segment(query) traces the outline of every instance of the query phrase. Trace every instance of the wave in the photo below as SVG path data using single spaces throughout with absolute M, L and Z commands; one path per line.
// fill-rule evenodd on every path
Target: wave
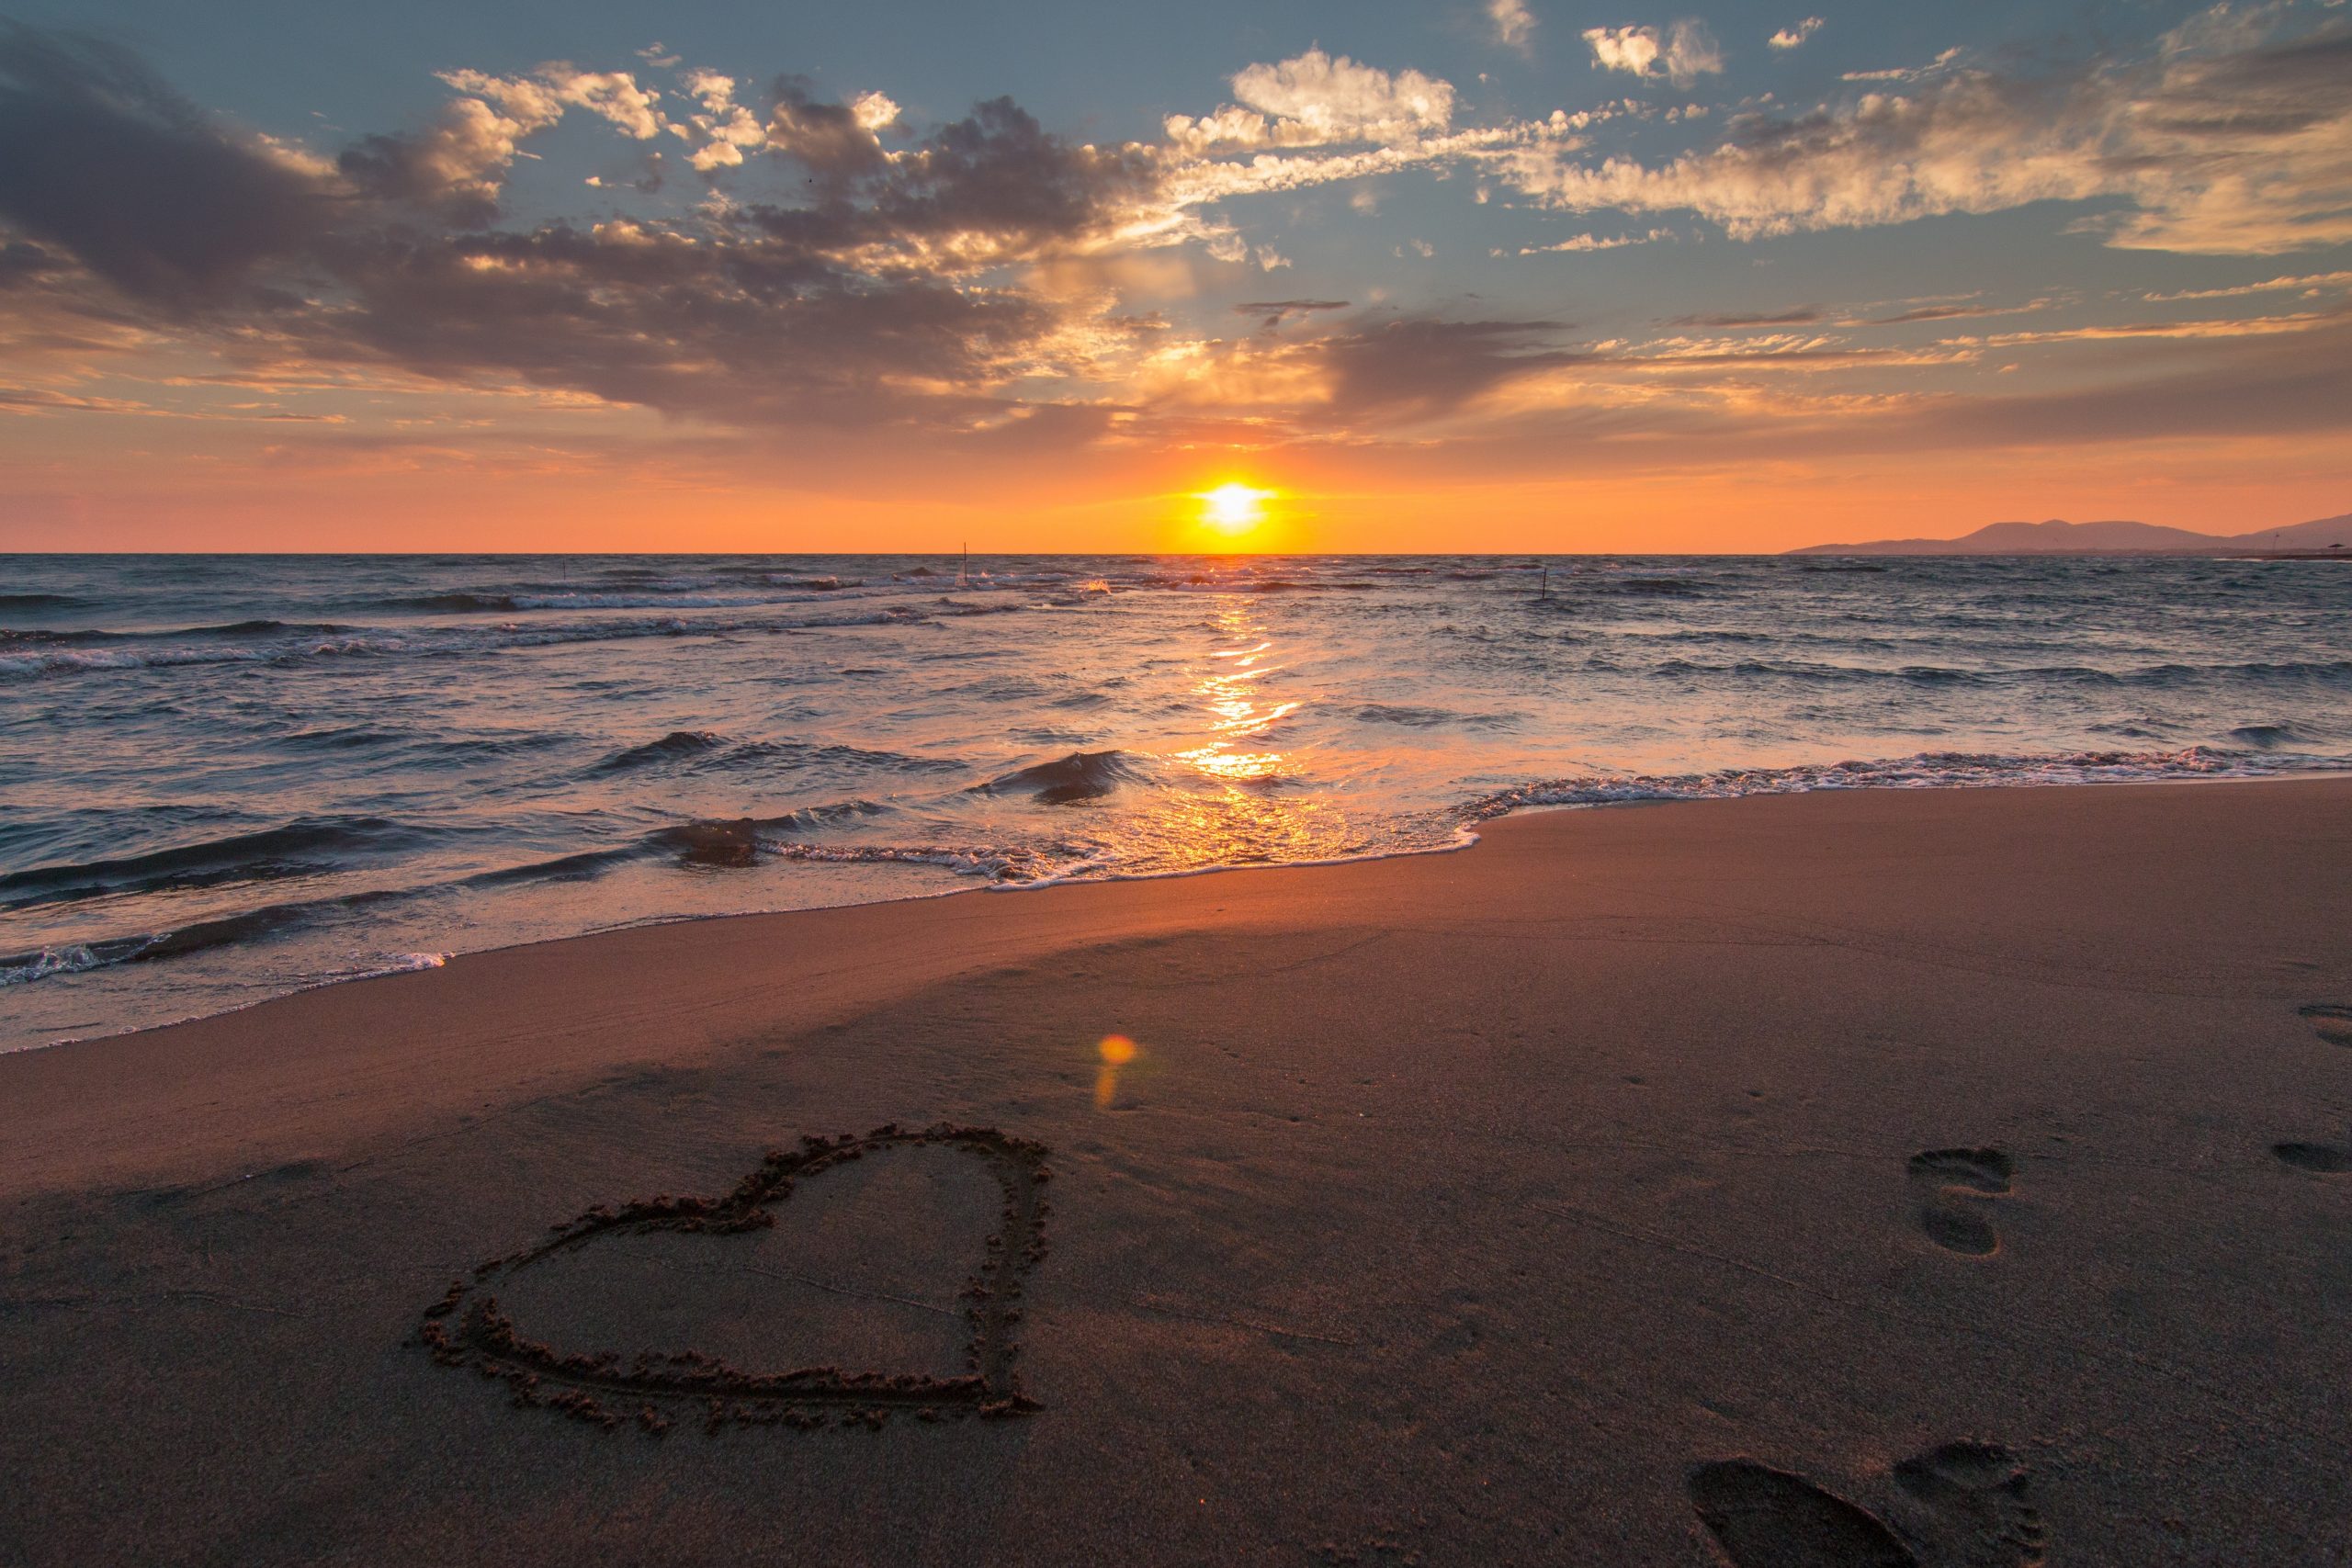
M 1108 750 L 1095 753 L 1073 752 L 1062 758 L 1017 770 L 973 787 L 975 791 L 995 794 L 1023 793 L 1033 795 L 1042 805 L 1073 804 L 1105 796 L 1124 784 L 1141 781 L 1143 775 L 1122 751 Z
M 269 829 L 125 857 L 41 866 L 0 875 L 0 909 L 16 909 L 114 895 L 210 886 L 232 882 L 277 879 L 345 868 L 356 860 L 399 852 L 424 840 L 429 836 L 409 826 L 379 817 L 302 818 Z
M 724 738 L 708 731 L 673 731 L 660 739 L 616 752 L 595 765 L 594 773 L 616 773 L 669 762 L 715 750 L 728 744 Z
M 604 775 L 677 765 L 720 770 L 756 765 L 804 768 L 842 768 L 920 774 L 966 773 L 967 765 L 953 760 L 873 750 L 845 744 L 791 741 L 737 741 L 711 732 L 680 730 L 607 756 L 589 770 L 592 774 Z
M 1512 715 L 1468 713 L 1423 706 L 1368 703 L 1360 705 L 1353 714 L 1359 722 L 1421 728 L 1453 726 L 1488 729 L 1515 728 L 1521 721 Z
M 2175 751 L 2110 751 L 2038 754 L 1920 753 L 1903 758 L 1764 768 L 1736 768 L 1683 774 L 1600 776 L 1544 781 L 1490 794 L 1460 807 L 1456 815 L 1464 822 L 1479 821 L 1531 807 L 1603 805 L 1622 802 L 1713 799 L 1865 788 L 1939 788 L 2072 784 L 2221 777 L 2263 777 L 2290 771 L 2345 769 L 2352 764 L 2317 757 L 2268 757 L 2203 746 Z
M 266 617 L 231 623 L 194 626 L 156 630 L 124 631 L 97 628 L 0 628 L 0 648 L 17 646 L 67 646 L 207 639 L 243 640 L 274 637 L 311 637 L 351 634 L 360 628 L 337 623 L 315 622 L 288 622 Z
M 44 592 L 0 593 L 0 615 L 30 611 L 84 607 L 90 602 L 75 595 Z
M 2236 727 L 2228 731 L 2228 739 L 2240 745 L 2267 752 L 2290 748 L 2308 748 L 2319 744 L 2314 738 L 2289 725 L 2257 724 Z
M 795 602 L 771 593 L 744 593 L 613 592 L 539 592 L 456 591 L 445 592 L 391 597 L 371 602 L 378 608 L 466 614 L 506 614 L 576 610 L 731 608 Z M 837 578 L 780 581 L 773 585 L 809 592 L 831 592 L 844 586 Z
M 1787 660 L 1747 660 L 1724 664 L 1677 658 L 1650 666 L 1639 672 L 1657 678 L 1678 680 L 1767 679 L 1825 684 L 1898 683 L 1917 686 L 2020 687 L 2066 685 L 2170 690 L 2196 685 L 2241 683 L 2275 686 L 2352 684 L 2352 661 L 2295 661 L 2196 665 L 2175 662 L 2115 671 L 2079 665 L 1996 667 L 1976 670 L 1919 664 L 1891 668 Z M 1584 666 L 1591 673 L 1623 673 L 1628 667 L 1596 656 Z M 1734 634 L 1669 634 L 1663 640 L 1749 640 Z
M 883 812 L 887 807 L 867 800 L 854 800 L 802 807 L 778 818 L 700 818 L 656 829 L 645 836 L 645 846 L 673 854 L 681 864 L 692 867 L 732 868 L 752 865 L 763 851 L 788 858 L 801 846 L 784 841 L 779 837 Z
M 1060 863 L 1048 853 L 1026 847 L 958 846 L 883 846 L 787 843 L 771 846 L 778 859 L 805 863 L 847 864 L 909 864 L 935 866 L 967 875 L 984 876 L 1001 884 L 1016 885 L 1061 880 L 1100 868 L 1100 862 L 1088 857 Z
M 472 888 L 493 888 L 539 883 L 590 880 L 619 864 L 639 858 L 639 851 L 630 848 L 583 851 L 539 861 L 473 874 L 461 879 L 457 886 Z
M 300 927 L 414 897 L 413 889 L 384 889 L 344 895 L 330 898 L 275 904 L 158 931 L 95 940 L 0 957 L 0 987 L 130 964 L 159 961 L 220 948 L 250 943 Z
M 659 637 L 773 634 L 920 623 L 934 616 L 1003 613 L 1031 608 L 1026 602 L 929 609 L 891 604 L 867 613 L 821 616 L 662 617 L 481 626 L 415 626 L 401 630 L 276 624 L 276 630 L 242 632 L 236 640 L 222 640 L 217 635 L 228 628 L 197 628 L 170 634 L 96 634 L 103 646 L 42 647 L 0 639 L 0 676 L 40 676 L 248 662 L 290 665 L 315 660 L 450 656 L 514 649 Z M 210 640 L 147 647 L 157 638 L 201 636 Z

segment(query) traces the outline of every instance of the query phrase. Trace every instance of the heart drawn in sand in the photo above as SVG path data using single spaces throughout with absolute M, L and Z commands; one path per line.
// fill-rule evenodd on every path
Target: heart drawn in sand
M 933 1421 L 955 1416 L 1010 1416 L 1040 1408 L 1021 1390 L 1013 1367 L 1023 1275 L 1044 1255 L 1046 1147 L 991 1129 L 939 1123 L 917 1132 L 888 1124 L 862 1135 L 802 1139 L 797 1150 L 774 1149 L 732 1191 L 718 1198 L 666 1195 L 590 1211 L 557 1227 L 546 1241 L 480 1265 L 426 1310 L 417 1337 L 436 1362 L 506 1383 L 516 1406 L 548 1408 L 612 1430 L 629 1418 L 655 1436 L 667 1431 L 680 1414 L 699 1408 L 712 1434 L 731 1424 L 814 1427 L 831 1419 L 878 1427 L 895 1411 Z M 1001 1222 L 960 1297 L 969 1331 L 963 1375 L 951 1376 L 812 1366 L 777 1371 L 742 1370 L 694 1348 L 567 1351 L 526 1338 L 500 1306 L 495 1286 L 548 1258 L 618 1235 L 665 1231 L 720 1236 L 769 1227 L 798 1182 L 871 1154 L 912 1145 L 962 1149 L 987 1166 L 1003 1190 Z

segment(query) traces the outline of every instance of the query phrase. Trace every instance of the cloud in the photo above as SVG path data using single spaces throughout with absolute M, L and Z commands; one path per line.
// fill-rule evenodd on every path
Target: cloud
M 1941 51 L 1924 66 L 1843 72 L 1839 80 L 1850 83 L 1904 83 L 1914 82 L 1949 70 L 1964 51 L 1960 46 L 1953 46 Z
M 1598 237 L 1589 232 L 1577 235 L 1566 240 L 1547 244 L 1521 247 L 1515 253 L 1522 256 L 1554 253 L 1594 253 L 1672 239 L 1674 234 L 1667 229 L 1655 228 L 1643 234 L 1627 234 L 1610 237 Z
M 2242 297 L 2274 291 L 2293 290 L 2312 294 L 2334 288 L 2352 288 L 2352 270 L 2296 276 L 2282 276 L 2254 283 L 2203 289 L 2143 293 L 2141 299 L 2147 302 L 2167 302 Z
M 1826 312 L 1819 306 L 1804 306 L 1779 312 L 1758 313 L 1723 313 L 1682 316 L 1669 319 L 1665 324 L 1679 326 L 1720 329 L 1739 329 L 1815 324 L 1826 320 Z
M 447 207 L 458 221 L 487 222 L 495 213 L 498 196 L 523 139 L 554 120 L 530 122 L 503 115 L 481 99 L 460 97 L 446 107 L 434 126 L 421 132 L 368 135 L 343 151 L 338 157 L 339 171 L 352 186 L 370 197 L 429 207 Z
M 1456 96 L 1452 84 L 1410 69 L 1394 73 L 1316 49 L 1280 62 L 1252 64 L 1232 77 L 1231 87 L 1238 103 L 1204 117 L 1170 116 L 1163 126 L 1170 141 L 1196 152 L 1222 145 L 1308 147 L 1363 142 L 1396 144 L 1448 130 Z
M 1663 38 L 1656 28 L 1646 26 L 1595 27 L 1581 34 L 1592 51 L 1595 68 L 1623 72 L 1641 77 L 1663 77 L 1686 87 L 1701 74 L 1720 73 L 1724 67 L 1722 52 L 1704 23 L 1692 18 L 1675 22 Z
M 1897 325 L 2033 312 L 2050 308 L 2050 299 L 2035 299 L 2013 305 L 1948 303 L 1920 305 L 1889 315 L 1871 318 L 1864 325 Z
M 332 193 L 321 166 L 261 138 L 238 132 L 192 107 L 120 47 L 80 35 L 46 33 L 0 19 L 0 221 L 63 251 L 111 284 L 155 299 L 187 305 L 221 294 L 264 259 L 300 250 L 332 217 Z
M 2151 62 L 2103 63 L 2055 77 L 2018 80 L 1973 70 L 1792 118 L 1740 118 L 1722 144 L 1654 165 L 1622 157 L 1588 166 L 1525 150 L 1509 160 L 1510 175 L 1521 192 L 1560 210 L 1688 211 L 1716 222 L 1736 238 L 1751 239 L 1804 231 L 1887 224 L 1943 213 L 1995 211 L 2039 201 L 2120 200 L 2125 209 L 2082 221 L 2115 247 L 2263 254 L 2352 240 L 2352 31 L 2332 21 L 2300 38 L 2245 45 L 2242 29 L 2222 35 L 2233 52 L 2202 55 L 2178 44 Z
M 1009 99 L 991 100 L 886 158 L 875 138 L 899 112 L 879 94 L 828 104 L 786 83 L 772 118 L 745 128 L 733 80 L 697 71 L 672 103 L 627 74 L 550 66 L 516 77 L 450 72 L 458 96 L 425 130 L 358 139 L 334 163 L 222 128 L 175 96 L 132 58 L 107 46 L 13 28 L 0 32 L 0 293 L 14 321 L 79 315 L 152 324 L 200 302 L 215 350 L 248 366 L 355 367 L 465 385 L 519 384 L 737 426 L 899 422 L 972 431 L 1024 406 L 1023 382 L 1108 380 L 1157 325 L 1118 313 L 1115 286 L 1055 299 L 979 275 L 1012 264 L 1111 250 L 1139 211 L 1157 215 L 1161 168 L 1149 149 L 1098 149 L 1056 137 Z M 583 110 L 638 143 L 675 129 L 697 146 L 775 147 L 824 178 L 802 205 L 731 204 L 687 220 L 552 220 L 520 231 L 493 226 L 495 196 L 525 138 Z M 1261 269 L 1287 265 L 1269 245 L 1254 257 Z
M 1261 318 L 1261 330 L 1272 333 L 1294 317 L 1304 319 L 1317 313 L 1342 310 L 1350 307 L 1350 301 L 1306 299 L 1274 300 L 1245 301 L 1230 307 L 1238 314 Z
M 1524 0 L 1486 0 L 1486 13 L 1498 42 L 1507 48 L 1525 51 L 1530 46 L 1536 23 Z
M 660 92 L 640 87 L 630 72 L 586 72 L 564 61 L 543 64 L 526 77 L 505 78 L 467 69 L 438 73 L 451 86 L 501 107 L 514 119 L 537 128 L 553 123 L 567 107 L 580 107 L 605 119 L 637 140 L 652 140 L 668 123 L 657 108 Z
M 1770 37 L 1768 43 L 1770 48 L 1781 51 L 1793 50 L 1801 46 L 1826 24 L 1824 18 L 1817 17 L 1807 17 L 1792 26 L 1778 30 Z
M 764 132 L 767 143 L 795 160 L 821 180 L 831 183 L 880 170 L 886 162 L 877 130 L 897 118 L 897 106 L 883 97 L 861 112 L 860 103 L 840 104 L 816 99 L 804 79 L 786 76 L 774 85 L 775 107 Z M 888 114 L 875 112 L 887 105 Z
M 1312 355 L 1328 384 L 1329 407 L 1340 415 L 1393 423 L 1424 421 L 1450 413 L 1514 380 L 1577 362 L 1583 356 L 1550 345 L 1560 323 L 1542 321 L 1478 320 L 1462 321 L 1419 316 L 1395 319 L 1326 337 L 1314 345 Z

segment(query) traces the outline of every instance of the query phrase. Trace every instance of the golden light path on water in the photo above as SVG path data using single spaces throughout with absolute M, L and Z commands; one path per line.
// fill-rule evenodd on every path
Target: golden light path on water
M 1288 792 L 1294 782 L 1307 772 L 1306 761 L 1278 745 L 1280 727 L 1307 707 L 1306 695 L 1268 696 L 1261 688 L 1280 675 L 1299 680 L 1251 598 L 1237 594 L 1219 600 L 1211 619 L 1213 645 L 1200 656 L 1191 690 L 1207 734 L 1199 743 L 1167 753 L 1199 786 L 1166 790 L 1153 804 L 1151 829 L 1170 862 L 1196 866 L 1328 857 L 1352 852 L 1344 814 Z

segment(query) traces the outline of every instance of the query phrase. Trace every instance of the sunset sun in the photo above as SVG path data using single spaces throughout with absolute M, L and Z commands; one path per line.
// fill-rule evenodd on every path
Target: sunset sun
M 1226 535 L 1237 536 L 1247 534 L 1266 521 L 1265 502 L 1274 498 L 1277 492 L 1255 488 L 1238 481 L 1229 481 L 1199 494 L 1198 498 L 1203 503 L 1203 521 L 1211 527 Z

